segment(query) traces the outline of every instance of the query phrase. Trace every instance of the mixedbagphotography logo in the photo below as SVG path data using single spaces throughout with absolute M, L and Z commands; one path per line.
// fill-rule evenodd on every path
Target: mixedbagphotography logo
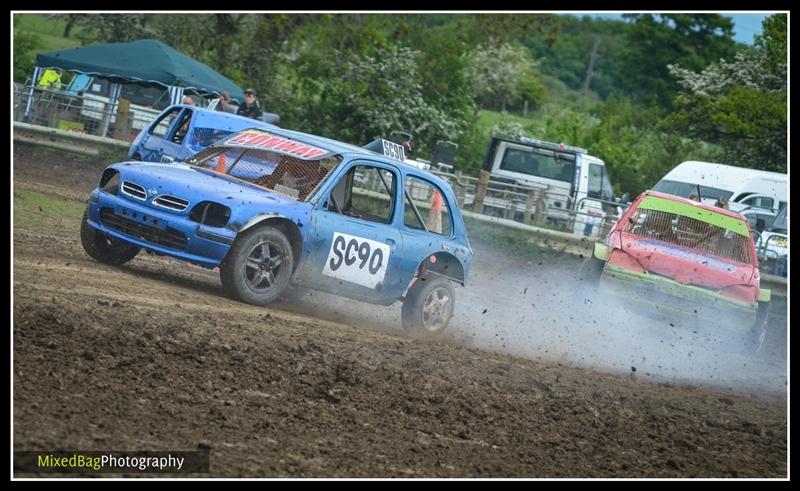
M 74 473 L 89 474 L 94 473 L 191 474 L 209 474 L 209 453 L 207 449 L 197 451 L 142 451 L 138 452 L 126 451 L 14 451 L 14 473 Z

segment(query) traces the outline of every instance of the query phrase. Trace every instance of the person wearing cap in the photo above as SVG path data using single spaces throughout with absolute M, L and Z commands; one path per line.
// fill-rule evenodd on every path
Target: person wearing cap
M 257 100 L 255 91 L 251 88 L 246 90 L 245 91 L 245 96 L 244 103 L 240 106 L 236 114 L 254 119 L 261 120 L 262 112 Z

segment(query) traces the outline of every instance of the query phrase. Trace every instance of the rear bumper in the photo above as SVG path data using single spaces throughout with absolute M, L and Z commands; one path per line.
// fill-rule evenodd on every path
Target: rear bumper
M 664 314 L 682 319 L 696 319 L 705 325 L 739 331 L 750 331 L 755 321 L 758 305 L 732 300 L 714 291 L 691 285 L 684 285 L 668 278 L 652 274 L 632 272 L 607 263 L 600 281 L 600 293 L 617 296 L 633 306 L 646 309 L 651 312 Z

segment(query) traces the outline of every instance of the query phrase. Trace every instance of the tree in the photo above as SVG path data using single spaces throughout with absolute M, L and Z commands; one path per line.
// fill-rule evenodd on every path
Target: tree
M 66 20 L 65 27 L 63 33 L 63 38 L 68 38 L 73 28 L 78 22 L 79 17 L 80 19 L 80 14 L 66 14 Z
M 620 66 L 624 51 L 629 47 L 624 40 L 624 34 L 629 25 L 620 20 L 598 19 L 587 16 L 579 18 L 569 15 L 557 16 L 559 24 L 559 35 L 553 44 L 548 45 L 542 36 L 525 36 L 523 42 L 530 50 L 534 58 L 541 61 L 539 69 L 544 76 L 555 77 L 571 90 L 576 91 L 581 90 L 587 74 L 587 69 L 598 38 L 602 40 L 597 48 L 589 89 L 603 99 L 607 98 L 612 92 L 622 92 L 622 88 L 614 75 L 621 70 Z
M 733 56 L 736 44 L 733 38 L 733 23 L 730 18 L 715 14 L 624 14 L 624 18 L 633 22 L 626 30 L 627 48 L 622 57 L 623 65 L 616 74 L 618 82 L 636 102 L 655 102 L 666 108 L 670 108 L 678 89 L 667 68 L 667 64 L 678 64 L 688 69 L 699 70 L 716 60 Z
M 73 25 L 80 25 L 83 29 L 77 36 L 85 44 L 90 44 L 96 42 L 112 43 L 134 41 L 142 38 L 151 37 L 151 31 L 147 28 L 152 14 L 79 14 L 73 20 Z
M 780 14 L 764 19 L 764 35 L 759 37 L 754 48 L 739 51 L 731 62 L 721 59 L 698 72 L 678 65 L 669 65 L 670 73 L 678 80 L 681 90 L 675 101 L 677 111 L 671 119 L 673 126 L 684 134 L 698 137 L 721 146 L 723 150 L 723 157 L 729 164 L 782 172 L 787 171 L 787 80 L 786 15 Z
M 603 159 L 608 169 L 610 179 L 617 194 L 627 192 L 634 196 L 651 187 L 679 162 L 687 160 L 714 160 L 718 155 L 716 149 L 694 139 L 677 134 L 663 125 L 665 110 L 657 105 L 645 106 L 633 103 L 628 97 L 611 96 L 606 103 L 595 105 L 590 112 L 578 110 L 578 103 L 573 107 L 562 104 L 548 104 L 543 109 L 543 118 L 525 127 L 523 133 L 545 140 L 585 148 L 592 155 Z M 494 129 L 515 136 L 521 128 L 507 123 Z
M 406 130 L 415 135 L 415 142 L 430 151 L 438 139 L 457 140 L 464 129 L 464 124 L 449 117 L 446 113 L 427 102 L 421 89 L 418 61 L 420 53 L 404 48 L 379 49 L 372 55 L 361 56 L 353 55 L 348 59 L 337 61 L 339 75 L 318 85 L 319 93 L 295 102 L 301 105 L 300 111 L 294 113 L 295 123 L 305 130 L 360 145 L 366 144 L 376 137 L 385 137 L 395 130 Z
M 19 32 L 15 30 L 13 37 L 13 76 L 14 80 L 25 80 L 27 76 L 31 76 L 35 65 L 35 53 L 43 47 L 41 38 L 35 34 L 27 32 Z M 14 16 L 14 20 L 15 28 L 18 21 L 18 17 Z
M 490 40 L 489 44 L 479 46 L 471 55 L 470 64 L 468 68 L 468 75 L 472 81 L 479 105 L 488 108 L 495 108 L 505 112 L 508 105 L 517 103 L 521 95 L 521 89 L 525 87 L 528 97 L 536 97 L 535 105 L 542 102 L 544 89 L 540 82 L 536 84 L 538 78 L 537 63 L 532 57 L 527 49 L 522 46 L 508 43 L 498 43 L 494 40 Z

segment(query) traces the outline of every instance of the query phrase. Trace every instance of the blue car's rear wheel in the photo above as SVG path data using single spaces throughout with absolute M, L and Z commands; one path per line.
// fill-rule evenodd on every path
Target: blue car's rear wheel
M 424 277 L 417 280 L 411 287 L 405 297 L 401 311 L 401 316 L 403 327 L 414 335 L 425 337 L 434 337 L 439 335 L 447 326 L 453 315 L 455 303 L 455 291 L 450 281 L 444 278 Z
M 86 253 L 95 260 L 112 265 L 121 265 L 133 259 L 139 252 L 141 248 L 110 236 L 99 231 L 90 226 L 87 221 L 88 217 L 88 209 L 83 216 L 80 233 L 82 245 Z
M 244 302 L 259 305 L 265 305 L 277 299 L 287 287 L 293 270 L 293 254 L 290 242 L 281 231 L 273 227 L 265 226 L 247 232 L 237 239 L 220 268 L 220 275 L 224 290 L 234 298 Z

